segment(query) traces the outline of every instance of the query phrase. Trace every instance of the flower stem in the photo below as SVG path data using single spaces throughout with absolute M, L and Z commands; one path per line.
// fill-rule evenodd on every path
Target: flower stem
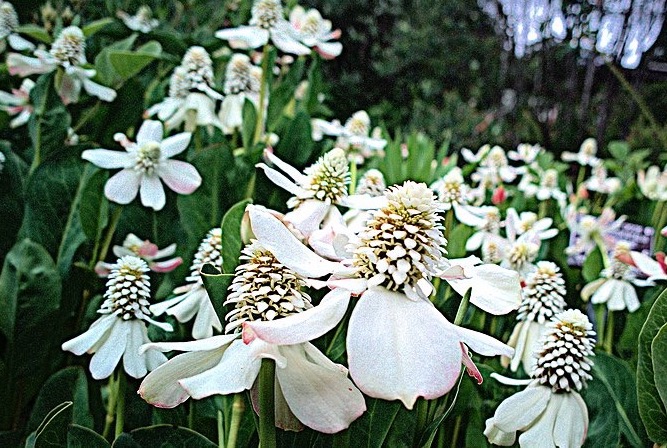
M 594 240 L 601 254 L 604 268 L 609 268 L 610 264 L 609 256 L 607 250 L 606 245 L 601 236 L 597 231 L 593 236 L 593 240 Z
M 444 235 L 446 240 L 449 241 L 451 231 L 453 226 L 454 218 L 454 212 L 453 208 L 451 208 L 446 212 L 445 219 L 445 224 Z
M 225 438 L 223 420 L 223 416 L 222 411 L 218 409 L 217 412 L 217 423 L 218 443 L 218 447 L 221 448 L 226 448 L 225 442 Z
M 115 414 L 116 418 L 115 433 L 115 438 L 118 438 L 123 432 L 124 422 L 125 400 L 126 379 L 123 371 L 119 370 L 118 373 L 117 388 L 116 407 Z
M 261 365 L 259 376 L 259 428 L 260 448 L 276 448 L 275 415 L 275 394 L 274 390 L 275 382 L 275 360 L 264 358 Z
M 108 384 L 109 395 L 107 412 L 105 420 L 105 426 L 103 432 L 103 438 L 108 439 L 111 432 L 111 428 L 114 421 L 114 417 L 116 404 L 117 389 L 113 374 L 109 379 L 109 386 Z
M 268 74 L 269 68 L 269 45 L 268 43 L 264 45 L 262 53 L 262 72 L 259 97 L 257 120 L 254 133 L 253 144 L 257 144 L 260 140 L 264 131 L 264 104 L 266 96 Z
M 614 329 L 613 312 L 609 309 L 607 313 L 606 330 L 606 334 L 604 343 L 604 347 L 606 352 L 611 355 L 612 351 L 614 333 Z
M 596 327 L 597 334 L 597 346 L 602 347 L 604 346 L 605 316 L 605 304 L 601 304 L 596 306 L 595 313 L 597 328 Z
M 348 191 L 351 196 L 355 193 L 357 180 L 357 165 L 355 160 L 351 160 L 350 163 L 350 169 L 349 167 L 350 175 L 350 182 Z
M 457 444 L 458 435 L 459 435 L 462 418 L 462 417 L 463 416 L 459 415 L 455 418 L 455 425 L 453 431 L 451 446 L 453 448 L 454 448 L 460 445 Z
M 102 247 L 97 257 L 97 261 L 101 261 L 105 258 L 112 240 L 117 225 L 120 219 L 123 209 L 122 207 L 117 207 L 114 211 L 106 233 L 105 238 L 103 242 Z M 95 262 L 93 266 L 97 263 Z
M 464 318 L 467 310 L 470 297 L 471 296 L 472 288 L 470 288 L 463 297 L 459 305 L 454 321 L 454 325 L 460 325 Z
M 235 448 L 236 446 L 242 416 L 245 410 L 244 398 L 242 394 L 235 394 L 232 406 L 232 414 L 230 423 L 229 434 L 227 440 L 226 448 Z
M 417 403 L 417 411 L 415 427 L 414 444 L 415 447 L 418 447 L 423 433 L 426 428 L 428 424 L 428 419 L 429 401 L 425 399 L 420 397 Z

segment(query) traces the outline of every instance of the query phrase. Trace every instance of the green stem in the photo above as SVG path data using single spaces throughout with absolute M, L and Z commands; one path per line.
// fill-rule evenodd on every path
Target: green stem
M 445 219 L 445 224 L 444 235 L 447 241 L 449 241 L 451 231 L 453 226 L 454 218 L 454 212 L 453 208 L 451 208 L 446 212 Z
M 260 140 L 264 131 L 264 104 L 266 96 L 268 74 L 269 68 L 269 45 L 268 43 L 264 45 L 262 53 L 262 72 L 259 98 L 257 120 L 254 133 L 253 144 L 257 144 Z
M 459 435 L 462 418 L 462 417 L 463 416 L 459 415 L 455 418 L 455 424 L 453 432 L 451 446 L 452 448 L 456 448 L 458 446 L 457 443 L 458 435 Z
M 418 447 L 423 433 L 428 423 L 428 415 L 429 401 L 423 398 L 419 398 L 417 402 L 417 411 L 415 427 L 414 442 L 414 446 Z
M 470 297 L 471 296 L 472 288 L 470 288 L 463 297 L 459 305 L 454 321 L 454 325 L 460 325 L 464 318 L 467 310 Z
M 655 229 L 654 240 L 654 252 L 658 252 L 662 249 L 664 241 L 660 231 L 667 223 L 667 207 L 664 206 L 664 201 L 659 203 L 662 204 L 659 217 L 657 223 L 654 228 Z
M 188 414 L 188 428 L 190 429 L 194 429 L 195 409 L 195 402 L 194 400 L 190 400 Z
M 662 127 L 658 123 L 655 117 L 651 112 L 648 106 L 637 90 L 633 88 L 620 70 L 611 62 L 607 62 L 607 66 L 611 72 L 617 79 L 623 88 L 627 91 L 638 106 L 641 112 L 648 121 L 654 133 L 659 139 L 663 149 L 667 149 L 667 136 Z
M 275 413 L 275 398 L 274 394 L 275 378 L 275 360 L 263 358 L 259 375 L 259 428 L 260 448 L 276 448 Z
M 584 165 L 580 165 L 578 172 L 577 180 L 576 182 L 575 189 L 576 189 L 575 193 L 578 193 L 578 189 L 580 185 L 584 182 L 585 177 L 586 169 Z
M 349 169 L 350 175 L 350 179 L 349 194 L 352 195 L 354 194 L 356 190 L 357 178 L 357 166 L 356 161 L 352 160 L 351 159 Z
M 120 219 L 123 209 L 122 207 L 117 207 L 114 211 L 104 239 L 102 247 L 97 258 L 97 261 L 101 261 L 105 258 L 111 243 L 117 225 Z M 97 263 L 93 263 L 93 267 L 94 265 Z
M 217 423 L 218 443 L 218 447 L 221 448 L 226 448 L 225 443 L 225 438 L 223 422 L 223 414 L 221 410 L 217 410 Z
M 604 347 L 606 352 L 611 355 L 612 353 L 613 342 L 614 334 L 614 326 L 613 313 L 610 309 L 607 312 L 606 330 L 606 334 L 604 343 Z
M 593 240 L 594 240 L 601 254 L 603 262 L 604 268 L 609 268 L 610 264 L 609 256 L 607 250 L 606 245 L 602 238 L 600 234 L 596 232 L 593 236 Z
M 115 414 L 116 418 L 115 433 L 115 438 L 118 438 L 123 431 L 124 423 L 125 399 L 126 379 L 125 374 L 121 369 L 118 372 L 117 396 L 116 403 L 116 409 Z
M 547 216 L 549 203 L 550 202 L 547 198 L 547 200 L 540 201 L 540 203 L 538 213 L 538 220 Z
M 242 394 L 235 394 L 232 406 L 232 413 L 229 431 L 226 448 L 235 448 L 236 446 L 242 416 L 245 410 L 244 398 Z
M 107 413 L 105 419 L 105 426 L 103 432 L 103 438 L 108 439 L 111 432 L 111 428 L 114 421 L 116 403 L 117 389 L 113 374 L 109 379 L 109 386 L 108 384 L 109 395 Z
M 597 346 L 602 347 L 604 346 L 605 324 L 605 310 L 606 306 L 604 304 L 596 305 L 595 312 L 597 327 Z

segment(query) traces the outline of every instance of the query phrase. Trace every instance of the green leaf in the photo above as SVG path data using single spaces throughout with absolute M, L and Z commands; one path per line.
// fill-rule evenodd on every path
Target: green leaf
M 40 422 L 44 419 L 48 412 L 59 404 L 65 402 L 72 402 L 72 422 L 88 427 L 93 427 L 93 417 L 89 408 L 88 386 L 86 373 L 82 367 L 68 367 L 55 373 L 46 381 L 42 387 L 32 410 L 28 424 L 27 429 L 31 431 L 37 428 Z
M 11 217 L 11 219 L 4 219 L 0 220 L 0 252 L 0 261 L 2 260 L 15 241 L 23 218 L 24 210 L 24 185 L 27 175 L 27 167 L 23 160 L 11 151 L 7 143 L 3 141 L 0 144 L 0 153 L 4 154 L 6 159 L 4 163 L 4 167 L 0 176 L 0 204 L 2 204 L 2 214 L 6 217 Z
M 33 112 L 28 123 L 28 127 L 34 153 L 34 158 L 31 170 L 35 169 L 38 165 L 52 156 L 63 150 L 64 145 L 70 125 L 71 118 L 54 87 L 56 71 L 39 77 L 34 87 L 30 93 L 30 100 L 34 107 Z
M 629 153 L 630 149 L 628 143 L 624 141 L 613 141 L 608 143 L 608 147 L 609 153 L 616 159 L 621 161 L 625 160 Z
M 270 100 L 267 112 L 267 129 L 275 130 L 275 125 L 282 114 L 284 109 L 294 96 L 294 93 L 302 78 L 305 68 L 305 59 L 300 58 L 291 66 L 289 71 L 285 77 L 281 79 L 280 84 L 271 91 Z
M 311 135 L 311 126 L 309 114 L 304 110 L 299 110 L 291 121 L 287 125 L 276 148 L 276 154 L 284 160 L 289 161 L 291 165 L 301 166 L 307 162 L 310 158 L 314 148 L 314 144 Z
M 136 52 L 125 50 L 111 50 L 108 55 L 111 66 L 119 77 L 123 80 L 129 79 L 133 77 L 154 60 L 160 57 L 162 50 L 161 45 L 155 41 L 151 41 L 138 48 Z
M 67 437 L 67 448 L 110 448 L 111 445 L 100 435 L 88 428 L 74 424 L 68 426 Z
M 38 244 L 28 239 L 24 239 L 16 244 L 6 256 L 0 277 L 0 331 L 4 336 L 4 350 L 2 356 L 4 367 L 0 366 L 0 400 L 3 404 L 0 414 L 0 428 L 5 420 L 12 418 L 12 414 L 20 411 L 35 395 L 48 376 L 49 368 L 54 356 L 53 351 L 55 345 L 60 344 L 60 322 L 61 280 L 55 264 L 46 250 Z
M 110 61 L 110 54 L 114 51 L 119 51 L 130 50 L 138 36 L 134 33 L 127 38 L 112 44 L 104 48 L 95 58 L 95 68 L 97 72 L 97 77 L 104 85 L 110 85 L 123 81 L 116 72 Z
M 448 258 L 455 258 L 464 257 L 466 254 L 465 244 L 470 236 L 475 233 L 475 229 L 463 224 L 457 224 L 451 231 L 449 235 L 447 248 L 448 254 Z
M 27 25 L 22 25 L 17 28 L 18 33 L 27 35 L 35 39 L 47 44 L 52 44 L 52 38 L 50 34 L 43 28 L 33 24 L 25 24 Z
M 667 324 L 664 324 L 659 331 L 653 340 L 651 346 L 651 355 L 654 372 L 661 372 L 655 376 L 655 385 L 663 404 L 663 408 L 667 408 L 667 375 L 664 373 L 667 373 Z
M 251 152 L 252 148 L 254 145 L 254 136 L 257 119 L 257 111 L 254 105 L 247 97 L 244 102 L 242 113 L 243 118 L 242 137 L 243 146 L 247 152 Z
M 50 411 L 36 430 L 28 436 L 26 443 L 26 448 L 51 448 L 58 447 L 67 448 L 67 431 L 69 422 L 71 418 L 71 410 L 72 402 L 65 402 L 58 405 Z
M 583 264 L 582 269 L 582 275 L 587 282 L 590 282 L 598 279 L 600 273 L 603 267 L 603 261 L 601 253 L 597 246 L 586 258 Z
M 82 28 L 83 33 L 86 38 L 91 36 L 101 30 L 108 25 L 115 22 L 115 20 L 106 16 L 105 18 L 100 19 L 89 23 Z
M 156 447 L 165 448 L 216 448 L 217 446 L 201 434 L 183 427 L 176 427 L 169 425 L 158 425 L 150 427 L 140 428 L 130 432 L 121 434 L 114 442 L 112 448 L 152 448 Z
M 223 273 L 232 274 L 239 263 L 239 258 L 243 243 L 241 235 L 241 226 L 246 207 L 253 201 L 247 199 L 239 202 L 229 209 L 223 218 L 221 223 L 222 239 Z
M 402 406 L 401 402 L 395 401 L 390 402 L 383 400 L 370 398 L 366 400 L 367 404 L 367 412 L 354 422 L 350 427 L 350 440 L 354 441 L 354 447 L 359 448 L 363 447 L 370 448 L 380 448 L 384 446 L 387 437 Z
M 655 378 L 656 374 L 662 375 L 666 373 L 654 371 L 651 350 L 653 340 L 660 330 L 667 322 L 667 289 L 658 298 L 651 309 L 639 337 L 637 376 L 637 390 L 639 411 L 649 437 L 653 441 L 661 445 L 667 444 L 667 412 L 658 392 Z
M 80 198 L 79 217 L 83 231 L 89 240 L 94 241 L 100 240 L 101 234 L 108 222 L 109 202 L 104 195 L 104 186 L 109 176 L 108 170 L 95 170 L 88 178 Z
M 431 165 L 435 155 L 435 144 L 422 133 L 413 132 L 408 138 L 407 144 L 408 150 L 408 158 L 405 165 L 408 169 L 407 177 L 415 181 L 422 182 L 431 182 Z
M 616 358 L 601 352 L 597 352 L 595 357 L 593 371 L 594 379 L 589 382 L 589 386 L 584 395 L 590 414 L 590 423 L 586 447 L 597 447 L 618 446 L 622 433 L 630 445 L 639 448 L 646 445 L 642 439 L 641 426 L 637 408 L 634 377 L 627 364 Z

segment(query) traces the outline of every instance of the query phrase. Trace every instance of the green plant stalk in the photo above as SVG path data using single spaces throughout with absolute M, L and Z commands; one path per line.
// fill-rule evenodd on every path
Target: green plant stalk
M 597 327 L 597 347 L 604 347 L 605 323 L 605 304 L 600 304 L 595 307 L 595 312 Z
M 352 160 L 351 159 L 349 168 L 350 176 L 350 180 L 349 189 L 348 189 L 350 196 L 354 194 L 356 190 L 357 178 L 357 166 L 356 161 Z
M 459 445 L 457 443 L 458 437 L 460 430 L 461 425 L 462 417 L 463 416 L 459 415 L 455 418 L 455 423 L 452 436 L 451 447 L 455 448 Z
M 654 227 L 655 231 L 654 238 L 654 252 L 657 252 L 663 249 L 664 244 L 664 240 L 660 232 L 663 227 L 667 224 L 667 207 L 664 206 L 665 202 L 663 201 L 659 203 L 663 206 L 661 206 L 660 214 L 657 222 Z
M 468 307 L 470 296 L 471 296 L 472 288 L 470 288 L 463 297 L 458 307 L 454 322 L 454 325 L 460 325 L 463 321 Z
M 451 208 L 446 212 L 445 219 L 445 224 L 444 235 L 446 240 L 449 241 L 451 231 L 453 226 L 454 218 L 454 213 L 453 208 Z
M 238 434 L 243 413 L 244 413 L 245 409 L 244 399 L 242 394 L 235 394 L 232 406 L 232 413 L 229 431 L 229 434 L 227 440 L 226 448 L 235 448 L 237 443 Z
M 609 255 L 608 255 L 606 246 L 601 236 L 598 232 L 594 232 L 593 239 L 597 246 L 601 254 L 604 268 L 609 268 L 610 264 Z
M 217 425 L 218 443 L 218 447 L 221 448 L 226 448 L 225 441 L 225 437 L 223 421 L 223 416 L 222 411 L 218 409 L 217 412 Z
M 414 446 L 417 447 L 419 446 L 419 442 L 425 429 L 428 425 L 429 421 L 428 417 L 429 409 L 429 401 L 422 397 L 420 397 L 417 402 L 415 430 L 414 437 Z
M 194 431 L 195 410 L 195 402 L 194 400 L 190 400 L 188 414 L 188 428 L 193 429 Z
M 275 413 L 275 393 L 274 389 L 275 383 L 275 360 L 264 358 L 262 361 L 259 376 L 259 428 L 260 448 L 276 448 Z
M 93 267 L 97 261 L 101 261 L 105 258 L 112 241 L 115 230 L 118 223 L 122 214 L 123 208 L 119 206 L 114 211 L 103 242 L 102 247 L 95 263 L 93 263 Z
M 548 206 L 550 201 L 548 199 L 546 200 L 540 201 L 540 203 L 538 211 L 538 219 L 540 219 L 546 217 L 548 213 Z
M 122 370 L 118 370 L 117 394 L 116 401 L 116 407 L 115 414 L 116 418 L 115 433 L 115 438 L 117 438 L 123 433 L 124 423 L 125 399 L 126 379 L 125 374 Z
M 269 68 L 268 66 L 269 62 L 269 45 L 268 43 L 264 45 L 262 52 L 262 72 L 258 108 L 257 120 L 254 133 L 253 144 L 257 144 L 260 140 L 264 131 L 264 106 L 267 90 L 267 75 Z
M 108 387 L 109 391 L 109 396 L 107 413 L 105 419 L 105 426 L 103 432 L 103 438 L 108 439 L 111 432 L 111 428 L 114 421 L 116 402 L 117 388 L 113 374 L 109 379 L 109 383 Z
M 651 112 L 648 106 L 640 94 L 632 86 L 619 69 L 612 62 L 607 62 L 606 64 L 610 71 L 617 79 L 623 88 L 627 91 L 638 106 L 641 112 L 648 121 L 654 133 L 659 140 L 662 146 L 662 149 L 667 149 L 667 135 L 657 121 L 655 117 Z
M 610 310 L 607 311 L 606 330 L 606 334 L 604 343 L 604 347 L 606 352 L 611 355 L 612 353 L 613 342 L 614 334 L 614 327 L 613 312 Z

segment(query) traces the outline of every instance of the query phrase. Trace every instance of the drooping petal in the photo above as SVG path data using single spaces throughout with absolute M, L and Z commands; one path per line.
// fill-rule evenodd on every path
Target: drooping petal
M 111 169 L 120 168 L 128 168 L 134 165 L 135 161 L 133 156 L 124 151 L 116 151 L 104 149 L 93 149 L 91 150 L 86 150 L 82 152 L 81 157 L 86 160 L 101 168 Z
M 349 291 L 340 288 L 331 291 L 324 297 L 319 305 L 302 312 L 289 315 L 283 318 L 270 321 L 252 321 L 244 323 L 244 340 L 246 331 L 251 331 L 254 335 L 267 342 L 280 345 L 286 345 L 303 343 L 318 338 L 336 326 L 343 318 L 347 309 L 350 297 Z
M 295 33 L 289 22 L 285 20 L 278 20 L 270 30 L 271 39 L 274 45 L 280 50 L 287 53 L 298 55 L 307 55 L 311 53 L 311 49 L 299 42 L 295 35 Z
M 167 159 L 179 154 L 183 152 L 187 148 L 190 143 L 192 134 L 189 132 L 184 132 L 169 137 L 164 140 L 160 145 L 161 151 L 161 159 Z
M 281 346 L 280 351 L 285 357 L 287 362 L 285 368 L 276 368 L 276 375 L 283 394 L 292 412 L 305 425 L 320 432 L 327 433 L 335 433 L 346 428 L 366 410 L 364 397 L 348 378 L 345 371 L 337 368 L 330 361 L 323 364 L 319 363 L 324 356 L 314 357 L 306 354 L 306 345 L 311 353 L 318 350 L 309 343 L 295 345 Z
M 459 337 L 451 324 L 447 325 L 446 321 L 430 302 L 422 300 L 414 301 L 407 299 L 404 294 L 389 291 L 383 288 L 371 288 L 362 295 L 353 312 L 349 324 L 347 337 L 348 359 L 351 376 L 360 389 L 369 396 L 391 400 L 399 399 L 410 410 L 419 396 L 431 399 L 442 396 L 452 388 L 460 372 L 462 356 Z
M 318 43 L 315 49 L 323 58 L 328 59 L 332 59 L 338 56 L 342 53 L 343 45 L 339 42 L 322 42 Z
M 588 422 L 588 416 L 587 407 L 577 392 L 563 394 L 563 401 L 556 417 L 554 427 L 554 441 L 557 447 L 579 447 L 583 445 L 587 430 Z
M 299 185 L 303 185 L 307 183 L 308 177 L 303 174 L 298 170 L 282 160 L 274 154 L 269 150 L 265 150 L 264 155 L 266 159 L 285 173 L 295 182 Z
M 533 387 L 528 387 L 504 400 L 497 408 L 493 418 L 494 424 L 500 429 L 505 432 L 512 432 L 523 429 L 531 425 L 544 411 L 553 395 L 548 386 L 537 386 Z
M 99 84 L 94 82 L 89 79 L 83 79 L 83 87 L 89 95 L 97 97 L 103 101 L 110 102 L 114 101 L 118 93 L 113 89 Z
M 519 444 L 522 446 L 546 446 L 551 447 L 555 446 L 554 435 L 554 426 L 556 418 L 560 410 L 565 394 L 553 394 L 547 386 L 541 386 L 549 391 L 550 398 L 546 408 L 532 426 L 519 437 Z
M 56 68 L 55 64 L 46 63 L 40 59 L 26 56 L 15 53 L 9 53 L 6 62 L 10 75 L 17 75 L 23 77 L 35 74 L 39 74 L 51 72 Z
M 248 206 L 253 232 L 262 245 L 270 251 L 276 258 L 280 262 L 304 277 L 315 278 L 324 276 L 335 271 L 338 265 L 319 256 L 302 244 L 276 217 L 256 206 Z
M 468 206 L 457 204 L 459 203 L 454 203 L 453 206 L 454 212 L 457 220 L 461 223 L 471 227 L 478 227 L 483 225 L 486 221 L 485 217 L 477 215 L 471 212 Z
M 113 372 L 121 358 L 126 347 L 126 343 L 130 330 L 129 322 L 117 318 L 115 323 L 111 329 L 108 337 L 92 357 L 90 364 L 90 370 L 93 378 L 98 380 L 109 377 Z
M 202 183 L 202 179 L 195 167 L 187 162 L 176 160 L 164 160 L 159 166 L 157 171 L 159 176 L 172 191 L 181 194 L 190 194 L 196 190 Z
M 164 207 L 166 200 L 165 192 L 159 177 L 154 175 L 149 176 L 144 174 L 141 181 L 140 194 L 142 205 L 153 208 L 155 210 L 160 210 Z
M 339 202 L 342 206 L 350 208 L 366 210 L 373 210 L 385 207 L 387 204 L 387 198 L 384 196 L 372 196 L 364 194 L 365 195 L 350 195 L 342 197 Z
M 220 30 L 215 33 L 215 37 L 228 41 L 231 48 L 236 49 L 254 49 L 266 44 L 269 38 L 269 31 L 255 26 L 240 26 L 242 27 L 224 29 Z
M 15 33 L 10 33 L 7 38 L 10 47 L 18 51 L 31 50 L 31 51 L 35 49 L 34 44 Z
M 468 353 L 467 347 L 462 343 L 460 343 L 462 351 L 462 361 L 466 369 L 467 374 L 472 377 L 476 380 L 478 385 L 483 383 L 483 377 L 471 358 Z
M 198 312 L 193 325 L 192 336 L 196 339 L 202 339 L 210 337 L 213 335 L 213 329 L 220 331 L 222 330 L 222 324 L 210 300 L 205 300 L 200 303 Z
M 129 322 L 128 326 L 130 330 L 128 335 L 126 347 L 123 356 L 123 363 L 125 372 L 130 376 L 134 378 L 143 378 L 147 373 L 147 369 L 145 356 L 139 353 L 139 347 L 146 342 L 149 342 L 146 330 L 146 325 L 140 320 L 136 319 Z
M 148 142 L 161 142 L 163 137 L 163 127 L 161 121 L 151 120 L 145 120 L 142 124 L 137 133 L 136 138 L 136 143 L 140 146 Z
M 142 173 L 133 169 L 124 169 L 113 176 L 106 182 L 104 191 L 107 198 L 112 201 L 121 204 L 128 204 L 135 198 L 138 192 L 142 176 Z
M 585 285 L 582 289 L 580 294 L 582 299 L 587 302 L 591 297 L 607 280 L 606 278 L 599 278 Z
M 486 356 L 504 355 L 510 357 L 514 354 L 514 349 L 513 349 L 500 341 L 488 335 L 472 330 L 457 326 L 453 326 L 454 330 L 459 336 L 461 341 L 465 343 L 470 349 L 479 354 Z M 441 319 L 446 320 L 443 316 L 438 313 Z
M 495 315 L 503 315 L 515 310 L 521 305 L 521 288 L 519 274 L 515 271 L 503 268 L 493 264 L 484 264 L 463 269 L 469 278 L 451 280 L 447 280 L 454 290 L 463 295 L 472 287 L 470 302 L 483 310 Z M 452 260 L 453 265 L 456 260 Z
M 301 187 L 276 170 L 262 163 L 259 163 L 255 166 L 262 169 L 267 177 L 275 184 L 296 196 L 301 196 L 306 194 L 306 190 Z
M 635 264 L 638 269 L 642 272 L 650 277 L 665 278 L 665 273 L 662 268 L 659 262 L 644 254 L 640 252 L 632 251 L 631 254 L 632 260 Z
M 295 209 L 285 215 L 285 219 L 301 232 L 304 236 L 309 237 L 315 230 L 319 229 L 320 225 L 333 206 L 325 202 L 314 199 L 308 199 L 299 204 Z
M 106 336 L 106 334 L 116 321 L 118 318 L 114 315 L 106 315 L 96 320 L 89 328 L 86 332 L 62 344 L 61 348 L 65 351 L 69 351 L 79 356 L 85 353 Z
M 214 350 L 223 348 L 234 340 L 238 338 L 239 334 L 226 334 L 200 340 L 181 342 L 154 342 L 143 345 L 140 349 L 142 353 L 148 350 L 157 350 L 162 352 L 175 351 L 180 351 L 193 352 Z

